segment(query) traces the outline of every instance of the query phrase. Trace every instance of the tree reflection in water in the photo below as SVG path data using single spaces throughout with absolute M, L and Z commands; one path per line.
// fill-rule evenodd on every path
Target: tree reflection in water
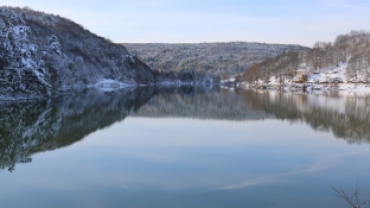
M 331 131 L 336 137 L 344 139 L 351 143 L 360 143 L 370 141 L 370 109 L 370 96 L 362 96 L 339 94 L 322 94 L 267 91 L 246 91 L 210 90 L 191 87 L 173 88 L 150 88 L 122 89 L 121 90 L 105 92 L 97 90 L 91 90 L 70 94 L 59 95 L 49 100 L 37 101 L 0 102 L 0 168 L 13 171 L 16 163 L 28 163 L 32 161 L 31 155 L 40 152 L 49 151 L 68 146 L 82 139 L 93 132 L 111 125 L 124 119 L 129 115 L 139 117 L 181 117 L 203 119 L 229 120 L 238 121 L 272 119 L 287 120 L 291 122 L 305 122 L 317 131 Z

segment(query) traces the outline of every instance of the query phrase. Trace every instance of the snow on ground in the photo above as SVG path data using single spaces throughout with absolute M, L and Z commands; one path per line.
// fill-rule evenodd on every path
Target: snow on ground
M 236 86 L 243 88 L 255 88 L 278 89 L 289 90 L 305 88 L 310 92 L 315 92 L 317 93 L 336 90 L 337 91 L 345 91 L 358 94 L 370 94 L 370 83 L 365 83 L 360 81 L 368 80 L 367 79 L 366 75 L 358 74 L 356 80 L 351 79 L 347 74 L 346 68 L 347 70 L 348 63 L 340 63 L 337 67 L 333 68 L 324 68 L 317 71 L 311 74 L 307 74 L 307 81 L 304 83 L 297 83 L 298 79 L 299 81 L 298 75 L 291 80 L 283 80 L 281 83 L 279 77 L 274 76 L 270 77 L 268 83 L 259 80 L 254 83 L 249 83 L 245 82 L 237 83 Z M 307 72 L 304 70 L 298 70 L 300 71 Z M 355 82 L 359 81 L 359 83 Z
M 348 65 L 347 63 L 342 63 L 338 67 L 330 69 L 325 68 L 320 70 L 320 73 L 312 74 L 308 75 L 308 79 L 307 83 L 311 83 L 306 85 L 314 90 L 331 90 L 346 91 L 370 94 L 370 84 L 366 83 L 354 83 L 355 80 L 349 79 L 347 75 L 346 69 Z M 357 76 L 358 80 L 365 80 L 365 76 L 360 74 Z
M 338 67 L 330 69 L 326 68 L 322 69 L 320 69 L 318 73 L 309 74 L 307 80 L 308 83 L 314 83 L 333 82 L 346 82 L 346 69 L 348 64 L 346 63 L 344 64 L 340 64 Z
M 104 90 L 109 90 L 107 91 L 123 88 L 129 87 L 133 87 L 136 85 L 132 83 L 125 83 L 110 79 L 104 79 L 95 84 L 96 85 L 90 86 L 93 87 L 98 88 Z
M 236 80 L 236 78 L 232 77 L 230 78 L 221 80 L 220 83 L 225 84 L 229 83 L 237 81 Z

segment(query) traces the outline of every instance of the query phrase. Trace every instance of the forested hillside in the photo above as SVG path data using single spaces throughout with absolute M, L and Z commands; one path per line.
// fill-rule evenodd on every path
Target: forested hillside
M 304 82 L 308 81 L 313 82 L 369 82 L 370 64 L 370 33 L 362 30 L 360 31 L 352 31 L 347 34 L 338 36 L 334 42 L 316 42 L 312 49 L 298 52 L 293 52 L 283 53 L 278 56 L 264 60 L 264 62 L 256 63 L 243 74 L 244 81 L 252 82 L 260 80 L 266 83 L 276 80 L 279 82 L 293 81 L 300 82 Z M 307 75 L 305 77 L 297 78 L 298 73 Z
M 187 44 L 176 44 L 154 43 L 139 44 L 125 43 L 123 44 L 129 51 L 132 55 L 136 56 L 141 60 L 147 64 L 153 69 L 163 72 L 179 72 L 184 70 L 187 71 L 191 70 L 197 73 L 209 73 L 215 75 L 233 75 L 244 72 L 247 69 L 255 62 L 260 62 L 269 57 L 274 57 L 284 52 L 293 51 L 301 51 L 307 49 L 298 45 L 271 44 L 240 42 L 230 42 L 228 43 L 209 43 Z
M 144 64 L 130 55 L 126 49 L 121 45 L 113 43 L 88 31 L 81 26 L 67 19 L 57 16 L 35 11 L 25 8 L 0 7 L 0 99 L 44 98 L 64 88 L 83 88 L 98 83 L 103 80 L 112 80 L 129 85 L 147 84 L 154 81 L 153 72 Z

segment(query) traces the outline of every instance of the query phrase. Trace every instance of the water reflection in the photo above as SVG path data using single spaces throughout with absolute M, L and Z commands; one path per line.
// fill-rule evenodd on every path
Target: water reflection
M 252 92 L 248 91 L 246 92 L 241 92 L 248 103 L 248 99 L 255 101 L 249 101 L 257 108 L 269 114 L 273 114 L 277 119 L 286 120 L 293 122 L 302 121 L 310 125 L 315 131 L 330 131 L 338 138 L 344 139 L 350 143 L 355 143 L 370 142 L 370 129 L 368 128 L 370 124 L 370 96 L 364 95 L 359 95 L 348 93 L 332 93 L 316 94 L 310 93 L 306 94 L 300 93 L 284 93 L 272 91 L 262 91 Z
M 288 120 L 292 122 L 304 122 L 310 125 L 316 131 L 331 131 L 336 137 L 345 139 L 350 143 L 370 142 L 370 106 L 370 97 L 342 94 L 316 94 L 286 93 L 271 91 L 239 91 L 233 92 L 220 90 L 216 91 L 189 87 L 181 88 L 148 88 L 126 89 L 110 92 L 91 90 L 77 93 L 60 95 L 50 100 L 40 101 L 14 102 L 0 102 L 0 168 L 12 171 L 16 163 L 32 163 L 32 154 L 39 152 L 50 151 L 73 144 L 93 132 L 111 125 L 126 118 L 129 114 L 135 117 L 185 117 L 189 118 L 227 120 L 239 121 L 273 119 Z
M 350 93 L 322 93 L 318 94 L 314 93 L 287 92 L 269 91 L 247 91 L 241 90 L 236 92 L 224 91 L 216 91 L 205 93 L 200 93 L 190 96 L 179 94 L 160 94 L 154 97 L 134 114 L 135 116 L 152 117 L 188 117 L 202 119 L 221 119 L 241 121 L 246 120 L 256 120 L 271 119 L 288 120 L 291 122 L 304 122 L 308 124 L 316 131 L 331 131 L 336 137 L 344 139 L 351 143 L 358 143 L 370 141 L 370 102 L 370 96 L 364 95 L 358 95 Z
M 61 95 L 51 100 L 43 101 L 11 102 L 2 102 L 0 108 L 1 119 L 0 122 L 0 169 L 8 168 L 11 172 L 17 162 L 32 162 L 30 156 L 35 153 L 53 150 L 70 145 L 80 140 L 89 134 L 97 130 L 111 125 L 114 123 L 123 119 L 129 114 L 137 109 L 149 99 L 153 95 L 153 90 L 147 89 L 128 89 L 114 92 L 104 92 L 93 90 L 72 94 Z

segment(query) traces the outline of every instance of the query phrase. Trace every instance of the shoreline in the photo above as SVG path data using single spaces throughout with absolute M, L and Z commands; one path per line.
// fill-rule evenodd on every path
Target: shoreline
M 290 91 L 313 92 L 327 91 L 328 92 L 344 92 L 359 93 L 370 94 L 370 83 L 312 83 L 308 82 L 304 83 L 273 83 L 265 84 L 267 83 L 250 84 L 245 82 L 235 83 L 235 88 L 244 89 L 262 89 L 267 90 Z M 227 86 L 225 86 L 220 85 L 223 88 L 231 88 Z
M 361 94 L 366 95 L 370 95 L 370 83 L 299 83 L 273 83 L 265 84 L 267 83 L 250 84 L 246 82 L 237 82 L 233 83 L 213 83 L 212 88 L 219 87 L 220 89 L 239 90 L 258 90 L 275 91 L 288 92 L 311 93 L 342 93 L 340 92 L 349 93 L 353 93 L 357 95 Z M 113 91 L 125 89 L 134 89 L 144 87 L 171 87 L 176 88 L 184 86 L 188 86 L 201 87 L 199 86 L 207 87 L 199 83 L 187 83 L 171 82 L 171 85 L 165 82 L 163 83 L 154 83 L 146 85 L 109 85 L 113 83 L 103 83 L 107 85 L 99 85 L 102 83 L 98 83 L 95 85 L 91 85 L 86 88 L 63 88 L 59 89 L 57 93 L 49 97 L 52 97 L 56 95 L 67 94 L 71 93 L 64 93 L 65 91 L 72 90 L 73 92 L 78 91 L 89 89 L 94 89 L 104 91 Z M 41 96 L 32 96 L 10 95 L 0 95 L 0 102 L 25 101 L 23 102 L 32 101 L 47 100 L 49 96 L 45 97 Z

